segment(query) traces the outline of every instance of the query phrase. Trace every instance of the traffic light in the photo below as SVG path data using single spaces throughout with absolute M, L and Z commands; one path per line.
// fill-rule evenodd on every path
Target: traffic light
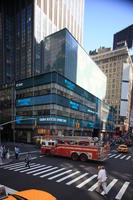
M 80 123 L 78 122 L 75 123 L 76 128 L 80 128 Z
M 35 127 L 37 127 L 37 119 L 35 119 L 34 124 Z

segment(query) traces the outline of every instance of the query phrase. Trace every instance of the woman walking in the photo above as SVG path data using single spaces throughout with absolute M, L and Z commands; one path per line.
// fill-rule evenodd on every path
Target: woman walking
M 98 186 L 96 190 L 99 194 L 100 192 L 100 187 L 102 186 L 104 192 L 104 196 L 106 196 L 107 195 L 106 184 L 107 177 L 105 168 L 103 167 L 105 166 L 98 166 Z

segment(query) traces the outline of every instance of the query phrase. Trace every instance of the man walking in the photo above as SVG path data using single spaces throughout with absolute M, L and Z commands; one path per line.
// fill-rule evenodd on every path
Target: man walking
M 19 153 L 19 149 L 16 145 L 15 148 L 15 155 L 16 159 L 18 159 Z
M 25 159 L 26 164 L 25 167 L 29 167 L 30 168 L 31 157 L 32 156 L 28 153 Z
M 98 186 L 96 190 L 99 194 L 100 192 L 100 187 L 102 186 L 104 192 L 104 196 L 108 195 L 107 194 L 106 187 L 106 179 L 107 181 L 106 171 L 104 167 L 105 166 L 98 166 L 98 171 L 99 169 L 98 174 Z

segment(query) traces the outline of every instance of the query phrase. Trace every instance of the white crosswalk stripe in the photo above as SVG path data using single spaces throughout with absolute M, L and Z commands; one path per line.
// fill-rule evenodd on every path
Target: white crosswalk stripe
M 37 158 L 38 157 L 32 157 L 31 160 L 33 160 Z
M 14 170 L 18 168 L 21 168 L 25 166 L 25 164 L 20 164 L 22 165 L 18 165 L 10 168 L 7 170 Z
M 62 171 L 66 168 L 63 168 L 59 169 L 53 172 L 48 173 L 44 175 L 39 176 L 42 178 L 43 178 L 48 176 L 52 174 L 54 174 L 58 172 Z
M 24 162 L 22 162 L 13 164 L 4 165 L 4 167 L 3 166 L 1 167 L 5 169 L 6 168 L 7 168 L 15 166 L 22 164 L 24 164 Z
M 72 171 L 73 170 L 68 170 L 64 172 L 54 176 L 47 179 L 51 180 L 63 175 Z
M 98 186 L 98 182 L 97 182 L 89 188 L 88 191 L 94 191 Z
M 46 165 L 41 165 L 39 169 L 33 170 L 26 173 L 27 174 L 32 174 L 36 172 L 44 170 L 46 167 Z M 51 165 L 50 167 L 52 167 Z
M 129 156 L 125 159 L 128 160 L 132 157 L 130 156 Z
M 21 173 L 33 170 L 34 169 L 40 168 L 41 165 L 40 164 L 36 164 L 36 165 L 27 169 L 27 168 L 19 172 Z M 30 166 L 31 166 L 31 165 L 30 164 Z
M 115 154 L 112 155 L 108 157 L 111 158 L 117 155 Z
M 79 171 L 77 171 L 69 175 L 58 180 L 55 182 L 59 182 L 58 183 L 63 181 L 81 172 Z
M 98 176 L 96 174 L 92 176 L 91 177 L 84 181 L 80 184 L 75 187 L 80 188 L 82 187 L 88 183 L 92 180 Z
M 13 170 L 15 171 L 20 171 L 24 169 L 26 169 L 25 164 L 24 166 L 16 169 Z M 35 166 L 35 164 L 33 163 L 29 166 Z
M 120 158 L 121 159 L 122 159 L 126 157 L 126 155 L 125 155 Z
M 115 157 L 113 158 L 118 158 L 123 154 L 120 154 Z
M 107 193 L 108 193 L 118 180 L 119 179 L 113 179 L 109 184 L 106 189 Z M 105 192 L 100 193 L 103 195 L 104 193 Z
M 37 170 L 37 171 L 41 171 L 41 172 L 38 172 L 38 173 L 33 174 L 33 176 L 36 176 L 45 172 L 46 169 L 48 169 L 52 167 L 51 165 L 43 168 L 41 170 Z M 44 169 L 45 169 L 45 170 Z M 43 171 L 42 171 L 43 170 Z
M 51 171 L 58 168 L 59 167 L 55 167 L 48 169 L 37 173 L 35 174 L 32 175 L 35 176 L 42 174 L 46 172 Z
M 122 160 L 122 159 L 127 161 L 128 160 L 130 159 L 130 161 L 133 161 L 132 156 L 128 156 L 127 158 L 127 155 L 123 155 L 122 153 L 120 154 L 111 154 L 113 155 L 109 154 L 107 155 L 110 155 L 109 158 L 113 158 L 117 159 L 118 158 Z
M 129 182 L 125 182 L 123 186 L 121 188 L 119 192 L 115 198 L 115 199 L 120 200 L 121 200 L 121 199 L 125 192 L 130 183 Z
M 70 185 L 75 182 L 79 180 L 89 174 L 87 173 L 85 173 L 76 178 L 72 180 L 67 183 L 66 184 L 66 185 Z
M 25 166 L 25 162 L 19 162 L 21 163 L 16 163 L 3 166 L 1 167 L 6 170 L 11 170 L 22 173 L 29 174 L 43 178 L 47 177 L 48 180 L 52 180 L 57 179 L 55 180 L 58 184 L 59 183 L 64 181 L 67 186 L 68 184 L 68 186 L 74 183 L 75 183 L 75 187 L 80 189 L 81 188 L 89 183 L 90 186 L 88 190 L 89 192 L 93 191 L 97 188 L 98 184 L 96 177 L 97 177 L 97 174 L 91 175 L 90 177 L 89 173 L 83 173 L 83 174 L 79 171 L 75 171 L 72 169 L 65 170 L 67 169 L 65 168 L 60 168 L 55 166 L 51 166 L 34 163 L 31 163 L 30 168 L 26 168 Z M 123 183 L 123 185 L 118 189 L 116 196 L 112 198 L 114 199 L 121 200 L 127 189 L 130 183 L 130 182 L 127 181 Z M 114 188 L 119 185 L 115 184 L 120 180 L 114 178 L 114 179 L 109 182 L 107 186 L 107 193 L 111 193 L 111 190 L 113 193 L 113 188 Z M 113 156 L 114 158 L 118 157 L 117 158 L 123 157 L 124 160 L 125 156 L 127 160 L 131 159 L 131 156 L 126 157 L 127 155 L 117 154 L 117 157 L 114 153 Z M 103 195 L 104 193 L 102 190 L 101 194 Z M 68 182 L 67 179 L 70 179 Z
M 2 167 L 5 169 L 8 169 L 9 167 L 9 169 L 21 166 L 22 166 L 26 163 L 22 163 L 20 164 L 18 166 L 18 164 L 11 166 Z

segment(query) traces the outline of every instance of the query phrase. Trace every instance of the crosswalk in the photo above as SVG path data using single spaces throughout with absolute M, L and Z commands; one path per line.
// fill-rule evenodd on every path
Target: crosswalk
M 110 158 L 116 159 L 125 160 L 128 161 L 126 160 L 130 161 L 133 161 L 133 156 L 127 154 L 119 153 L 121 154 L 113 153 L 114 154 L 111 153 L 109 154 L 108 155 L 108 159 L 112 159 Z
M 5 170 L 16 171 L 14 172 L 24 173 L 28 176 L 29 175 L 35 176 L 41 178 L 46 178 L 50 181 L 52 180 L 56 182 L 57 183 L 63 183 L 68 186 L 72 185 L 76 187 L 77 188 L 86 190 L 86 187 L 89 192 L 93 192 L 97 187 L 98 185 L 97 178 L 97 174 L 92 174 L 88 172 L 84 172 L 86 173 L 77 170 L 71 169 L 66 169 L 65 167 L 61 168 L 57 166 L 47 165 L 43 164 L 31 163 L 30 168 L 26 167 L 25 166 L 25 162 L 21 161 L 21 162 L 10 164 L 4 165 L 0 167 L 1 168 Z M 123 196 L 126 192 L 128 187 L 129 187 L 130 183 L 129 181 L 122 182 L 121 180 L 116 179 L 108 178 L 107 185 L 107 191 L 108 193 L 112 191 L 110 190 L 113 190 L 113 195 L 114 195 L 113 199 L 121 200 Z M 118 185 L 117 183 L 120 182 L 120 187 L 118 188 L 119 183 Z M 113 189 L 117 184 L 117 188 Z M 104 194 L 102 190 L 101 194 Z

